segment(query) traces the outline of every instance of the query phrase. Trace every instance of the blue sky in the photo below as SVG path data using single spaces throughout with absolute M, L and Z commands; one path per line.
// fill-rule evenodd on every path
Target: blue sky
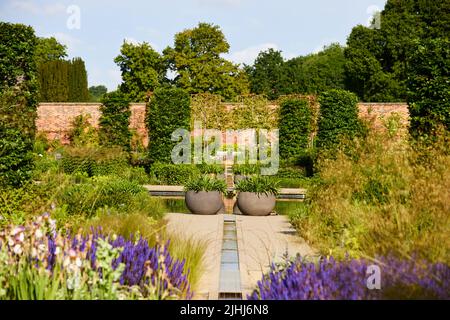
M 122 42 L 126 39 L 132 42 L 148 42 L 160 53 L 167 45 L 172 45 L 175 33 L 194 26 L 201 22 L 207 22 L 219 25 L 224 33 L 231 47 L 227 58 L 237 63 L 252 63 L 259 51 L 271 47 L 282 51 L 285 58 L 316 52 L 325 45 L 334 42 L 344 44 L 353 26 L 367 23 L 374 9 L 383 9 L 386 0 L 280 0 L 276 1 L 260 0 L 132 0 L 125 1 L 113 0 L 45 0 L 0 0 L 0 19 L 4 21 L 27 24 L 33 26 L 38 36 L 54 36 L 61 42 L 67 45 L 70 58 L 80 56 L 85 60 L 88 73 L 89 85 L 105 84 L 112 91 L 121 82 L 120 72 L 113 60 L 119 53 Z M 80 12 L 79 28 L 68 28 L 74 17 L 73 5 Z

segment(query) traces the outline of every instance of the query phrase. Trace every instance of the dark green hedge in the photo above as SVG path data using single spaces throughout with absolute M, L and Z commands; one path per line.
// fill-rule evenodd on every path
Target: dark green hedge
M 410 126 L 410 132 L 413 137 L 418 138 L 424 138 L 425 140 L 438 134 L 437 130 L 442 126 L 448 131 L 450 128 L 450 39 L 437 38 L 424 41 L 416 42 L 416 49 L 409 59 L 408 94 L 408 102 L 411 119 Z
M 155 90 L 147 109 L 147 117 L 146 121 L 149 134 L 149 158 L 151 163 L 157 162 L 164 163 L 171 163 L 171 152 L 174 146 L 178 143 L 171 140 L 172 132 L 179 128 L 183 128 L 189 130 L 190 126 L 190 96 L 186 91 L 176 88 L 160 88 Z
M 129 129 L 129 123 L 131 114 L 128 97 L 119 91 L 115 91 L 104 95 L 102 99 L 102 106 L 99 108 L 102 114 L 99 120 L 100 129 L 99 132 L 99 140 L 101 145 L 108 146 L 119 146 L 128 151 L 130 150 L 131 133 Z
M 320 108 L 320 113 L 318 126 L 317 143 L 317 147 L 320 149 L 328 149 L 336 147 L 344 139 L 351 139 L 361 132 L 362 128 L 358 115 L 358 98 L 354 93 L 344 90 L 339 90 L 335 89 L 322 93 L 319 98 Z
M 34 52 L 37 41 L 33 29 L 25 25 L 0 22 L 0 185 L 9 185 L 18 186 L 30 178 L 33 165 L 33 159 L 31 155 L 36 130 L 35 123 L 37 115 L 37 100 L 36 70 Z
M 280 106 L 279 133 L 279 145 L 280 157 L 284 159 L 293 157 L 301 153 L 304 149 L 308 147 L 309 139 L 311 132 L 311 121 L 312 113 L 307 100 L 299 99 L 287 99 L 282 102 Z

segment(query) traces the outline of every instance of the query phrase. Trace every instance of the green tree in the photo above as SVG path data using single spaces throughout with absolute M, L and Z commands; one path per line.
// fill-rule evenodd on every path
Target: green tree
M 130 148 L 131 133 L 129 129 L 129 120 L 131 114 L 128 97 L 120 91 L 117 91 L 104 95 L 102 99 L 102 106 L 99 108 L 102 114 L 99 120 L 100 127 L 99 134 L 99 140 L 101 145 L 110 146 L 119 146 L 128 152 Z
M 288 159 L 300 155 L 308 146 L 311 130 L 311 123 L 312 113 L 307 100 L 297 99 L 285 99 L 280 106 L 280 111 L 279 128 L 280 126 L 279 136 L 280 146 L 279 144 L 280 155 L 282 159 Z
M 10 185 L 19 186 L 31 177 L 33 162 L 32 152 L 36 129 L 35 122 L 37 115 L 37 91 L 36 72 L 35 49 L 37 41 L 33 29 L 26 25 L 0 22 L 0 186 Z
M 409 66 L 408 89 L 408 98 L 409 112 L 411 117 L 410 130 L 411 135 L 415 138 L 421 138 L 427 141 L 434 138 L 439 132 L 440 127 L 444 127 L 446 131 L 450 130 L 450 42 L 448 38 L 437 38 L 415 41 L 416 48 L 408 59 Z
M 90 100 L 96 102 L 100 101 L 103 95 L 107 93 L 107 90 L 106 86 L 102 85 L 97 85 L 99 86 L 92 86 L 88 89 L 90 97 Z
M 88 86 L 87 73 L 84 61 L 80 58 L 74 58 L 69 64 L 68 74 L 69 88 L 69 96 L 68 101 L 73 102 L 85 102 L 89 101 L 89 95 Z
M 317 53 L 292 59 L 286 62 L 284 68 L 283 94 L 301 93 L 304 94 L 319 94 L 327 90 L 334 89 L 343 89 L 345 85 L 345 65 L 344 48 L 337 44 L 333 44 L 325 46 L 323 50 Z
M 122 76 L 122 84 L 119 86 L 121 91 L 128 95 L 129 99 L 136 102 L 141 102 L 145 101 L 148 94 L 156 89 L 164 80 L 166 72 L 165 64 L 160 54 L 153 49 L 148 43 L 134 44 L 124 41 L 121 48 L 120 55 L 117 56 L 114 61 L 120 68 Z
M 248 93 L 248 80 L 245 72 L 236 65 L 221 57 L 221 54 L 229 53 L 229 45 L 219 27 L 213 24 L 199 23 L 198 27 L 191 29 L 187 29 L 175 35 L 175 39 L 173 48 L 169 47 L 164 50 L 164 55 L 169 67 L 176 75 L 174 82 L 177 86 L 184 89 L 189 93 L 193 94 L 198 93 L 212 93 L 221 95 L 226 99 L 232 99 L 238 95 Z
M 38 77 L 40 86 L 39 101 L 44 102 L 65 102 L 69 101 L 70 92 L 69 81 L 69 70 L 71 69 L 70 62 L 63 60 L 55 60 L 51 61 L 43 62 L 39 65 L 38 72 Z
M 190 123 L 190 96 L 185 90 L 178 88 L 157 88 L 148 103 L 146 121 L 149 137 L 149 158 L 151 163 L 159 162 L 162 163 L 171 163 L 171 151 L 177 142 L 172 141 L 172 134 L 176 129 L 183 128 L 189 131 Z
M 346 139 L 351 139 L 361 132 L 362 127 L 358 115 L 359 110 L 357 104 L 358 98 L 354 93 L 344 90 L 338 89 L 334 89 L 323 93 L 319 96 L 320 110 L 320 114 L 318 123 L 317 144 L 317 148 L 324 150 L 324 149 L 331 150 L 338 146 L 340 142 Z
M 252 66 L 246 66 L 246 71 L 249 78 L 251 92 L 257 94 L 265 94 L 270 99 L 275 101 L 283 91 L 283 85 L 285 81 L 285 75 L 284 60 L 281 54 L 281 51 L 277 51 L 271 48 L 266 51 L 261 51 Z
M 447 37 L 450 32 L 450 0 L 439 1 L 423 0 L 388 0 L 380 16 L 380 29 L 361 26 L 356 26 L 348 38 L 345 54 L 347 61 L 346 66 L 347 88 L 356 93 L 362 99 L 366 101 L 404 101 L 407 96 L 408 57 L 413 54 L 415 49 L 414 42 L 418 39 L 430 39 L 442 37 Z
M 36 63 L 38 66 L 42 63 L 57 60 L 61 60 L 67 57 L 67 46 L 64 45 L 58 42 L 54 37 L 46 38 L 40 37 L 42 38 L 37 38 L 37 45 L 35 51 L 35 55 Z

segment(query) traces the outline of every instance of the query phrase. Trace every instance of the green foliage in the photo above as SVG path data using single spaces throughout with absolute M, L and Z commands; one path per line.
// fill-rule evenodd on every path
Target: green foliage
M 410 132 L 413 137 L 431 141 L 429 138 L 435 138 L 439 133 L 440 126 L 450 131 L 450 42 L 447 37 L 421 41 L 416 42 L 416 48 L 408 60 L 409 66 L 408 89 L 408 102 L 411 119 L 410 126 Z
M 284 67 L 284 60 L 281 54 L 281 51 L 277 51 L 271 48 L 266 51 L 260 52 L 253 65 L 246 67 L 246 71 L 249 77 L 251 92 L 257 94 L 264 94 L 271 100 L 277 99 L 281 93 L 285 91 L 284 85 L 286 81 L 286 70 Z
M 154 199 L 148 193 L 139 183 L 121 178 L 117 176 L 101 176 L 91 178 L 79 184 L 72 184 L 63 189 L 58 196 L 58 202 L 59 206 L 66 205 L 68 214 L 73 215 L 81 215 L 91 217 L 95 215 L 99 209 L 107 208 L 107 210 L 112 210 L 118 213 L 140 213 L 157 218 L 161 216 L 163 209 L 160 199 Z
M 62 60 L 57 60 L 53 61 L 49 61 L 41 63 L 38 67 L 38 76 L 40 88 L 40 95 L 39 100 L 43 102 L 65 102 L 69 101 L 70 92 L 69 81 L 69 76 L 70 62 Z
M 356 93 L 363 101 L 405 101 L 407 94 L 407 77 L 409 67 L 414 68 L 414 64 L 408 64 L 407 59 L 418 49 L 414 44 L 416 39 L 426 40 L 448 36 L 450 21 L 450 5 L 448 1 L 418 1 L 410 0 L 404 1 L 388 0 L 380 16 L 380 28 L 357 26 L 353 29 L 348 39 L 345 54 L 347 61 L 346 66 L 347 88 Z
M 149 156 L 151 163 L 157 162 L 166 163 L 171 163 L 171 152 L 173 148 L 178 142 L 171 140 L 171 135 L 176 129 L 183 128 L 189 131 L 190 119 L 190 97 L 184 90 L 176 88 L 160 88 L 155 90 L 147 109 L 146 123 L 149 134 Z
M 101 175 L 106 175 L 123 170 L 127 165 L 127 154 L 120 148 L 109 148 L 101 147 L 103 148 L 89 147 L 66 147 L 63 153 L 62 164 L 63 171 L 70 174 L 77 172 L 82 172 L 86 173 L 90 176 Z
M 250 175 L 259 174 L 260 172 L 260 165 L 256 164 L 234 164 L 232 168 L 234 174 L 237 175 Z
M 282 87 L 280 91 L 283 94 L 291 94 L 295 93 L 310 94 L 319 94 L 324 91 L 332 89 L 343 89 L 345 78 L 345 64 L 344 49 L 338 44 L 333 44 L 324 47 L 322 51 L 310 55 L 297 57 L 285 62 L 284 69 Z
M 235 65 L 221 57 L 221 55 L 229 52 L 229 45 L 224 35 L 218 26 L 206 23 L 200 23 L 197 27 L 192 29 L 188 29 L 176 34 L 173 48 L 169 47 L 164 50 L 164 56 L 171 70 L 178 74 L 174 81 L 177 87 L 185 89 L 190 94 L 209 92 L 220 95 L 226 99 L 231 99 L 238 95 L 248 93 L 248 80 L 246 74 Z
M 107 93 L 107 88 L 103 85 L 99 85 L 97 86 L 92 86 L 88 88 L 89 93 L 90 97 L 90 101 L 94 102 L 98 102 L 102 99 L 103 95 Z
M 187 164 L 173 164 L 153 163 L 150 169 L 150 175 L 155 179 L 158 184 L 177 185 L 184 185 L 188 181 L 199 176 L 200 172 L 199 168 L 193 165 Z
M 210 129 L 225 130 L 230 121 L 229 116 L 230 114 L 227 110 L 225 106 L 222 102 L 222 98 L 220 95 L 208 93 L 200 93 L 191 96 L 191 128 L 194 128 L 194 122 L 201 122 L 202 128 Z
M 279 191 L 279 181 L 273 178 L 256 175 L 249 178 L 239 181 L 235 188 L 236 191 L 241 192 L 250 192 L 259 194 L 272 195 L 278 195 Z
M 9 184 L 19 186 L 30 177 L 33 165 L 31 153 L 36 129 L 35 125 L 37 102 L 36 70 L 34 54 L 36 39 L 32 28 L 19 24 L 13 24 L 0 22 L 0 142 L 0 186 Z
M 247 129 L 251 128 L 256 129 L 275 129 L 278 125 L 278 117 L 277 110 L 271 106 L 266 97 L 261 95 L 245 95 L 236 97 L 237 104 L 233 108 L 231 112 L 231 121 L 228 125 L 229 128 L 236 129 Z
M 82 114 L 75 117 L 72 122 L 71 128 L 68 132 L 68 137 L 70 141 L 72 146 L 80 147 L 85 146 L 89 146 L 91 147 L 98 146 L 99 139 L 97 130 L 90 124 L 89 119 L 92 117 L 89 115 L 84 115 Z
M 205 174 L 223 174 L 224 172 L 224 167 L 223 165 L 215 164 L 210 164 L 202 163 L 204 164 L 200 164 L 196 165 L 200 172 L 200 173 Z
M 225 181 L 221 179 L 217 179 L 204 175 L 195 178 L 188 181 L 184 184 L 184 188 L 185 192 L 190 191 L 200 192 L 201 191 L 209 192 L 214 191 L 218 191 L 224 194 L 227 192 L 227 189 Z
M 146 42 L 139 44 L 134 44 L 124 41 L 121 48 L 120 55 L 116 57 L 114 61 L 120 67 L 123 82 L 120 86 L 120 90 L 127 95 L 130 100 L 136 102 L 147 102 L 149 92 L 153 92 L 162 83 L 166 70 L 162 57 Z
M 311 133 L 312 112 L 307 100 L 293 99 L 283 101 L 280 106 L 279 135 L 279 143 L 280 157 L 283 159 L 287 159 L 296 156 L 308 147 Z
M 320 105 L 320 110 L 319 127 L 317 137 L 317 146 L 321 149 L 332 149 L 345 139 L 353 139 L 361 130 L 361 124 L 358 117 L 358 109 L 357 105 L 358 99 L 356 95 L 350 92 L 343 90 L 332 90 L 322 94 L 319 99 Z
M 71 61 L 61 60 L 51 60 L 40 63 L 38 67 L 38 76 L 40 91 L 40 95 L 39 100 L 43 102 L 85 102 L 89 101 L 89 96 L 87 78 L 87 74 L 84 62 L 81 58 L 75 58 Z
M 35 51 L 35 59 L 38 66 L 43 63 L 50 61 L 61 60 L 67 57 L 67 46 L 60 43 L 53 37 L 46 38 L 42 37 L 37 38 L 37 43 Z
M 69 87 L 69 93 L 68 102 L 87 102 L 90 100 L 88 88 L 87 73 L 84 61 L 80 58 L 73 58 L 69 65 L 68 79 Z
M 99 136 L 100 144 L 106 146 L 119 146 L 128 151 L 130 150 L 131 133 L 129 129 L 129 121 L 131 114 L 129 103 L 129 101 L 126 95 L 119 91 L 115 91 L 104 96 L 102 100 L 102 106 L 99 108 L 102 114 L 99 120 L 100 127 Z

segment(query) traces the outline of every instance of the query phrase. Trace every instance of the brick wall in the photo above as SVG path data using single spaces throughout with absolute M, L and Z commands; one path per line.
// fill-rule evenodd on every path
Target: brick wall
M 38 118 L 36 123 L 38 132 L 46 133 L 50 139 L 59 139 L 64 143 L 68 143 L 68 139 L 67 134 L 72 122 L 75 117 L 81 114 L 90 115 L 90 122 L 94 127 L 98 127 L 98 121 L 100 116 L 99 103 L 41 103 L 38 108 Z M 409 121 L 409 115 L 406 103 L 359 103 L 360 117 L 362 117 L 374 119 L 376 125 L 382 127 L 382 119 L 395 112 L 399 114 L 405 126 Z M 148 137 L 145 125 L 145 103 L 132 103 L 131 109 L 130 129 L 135 130 L 142 139 L 145 146 L 148 142 Z M 227 109 L 232 108 L 231 104 Z

